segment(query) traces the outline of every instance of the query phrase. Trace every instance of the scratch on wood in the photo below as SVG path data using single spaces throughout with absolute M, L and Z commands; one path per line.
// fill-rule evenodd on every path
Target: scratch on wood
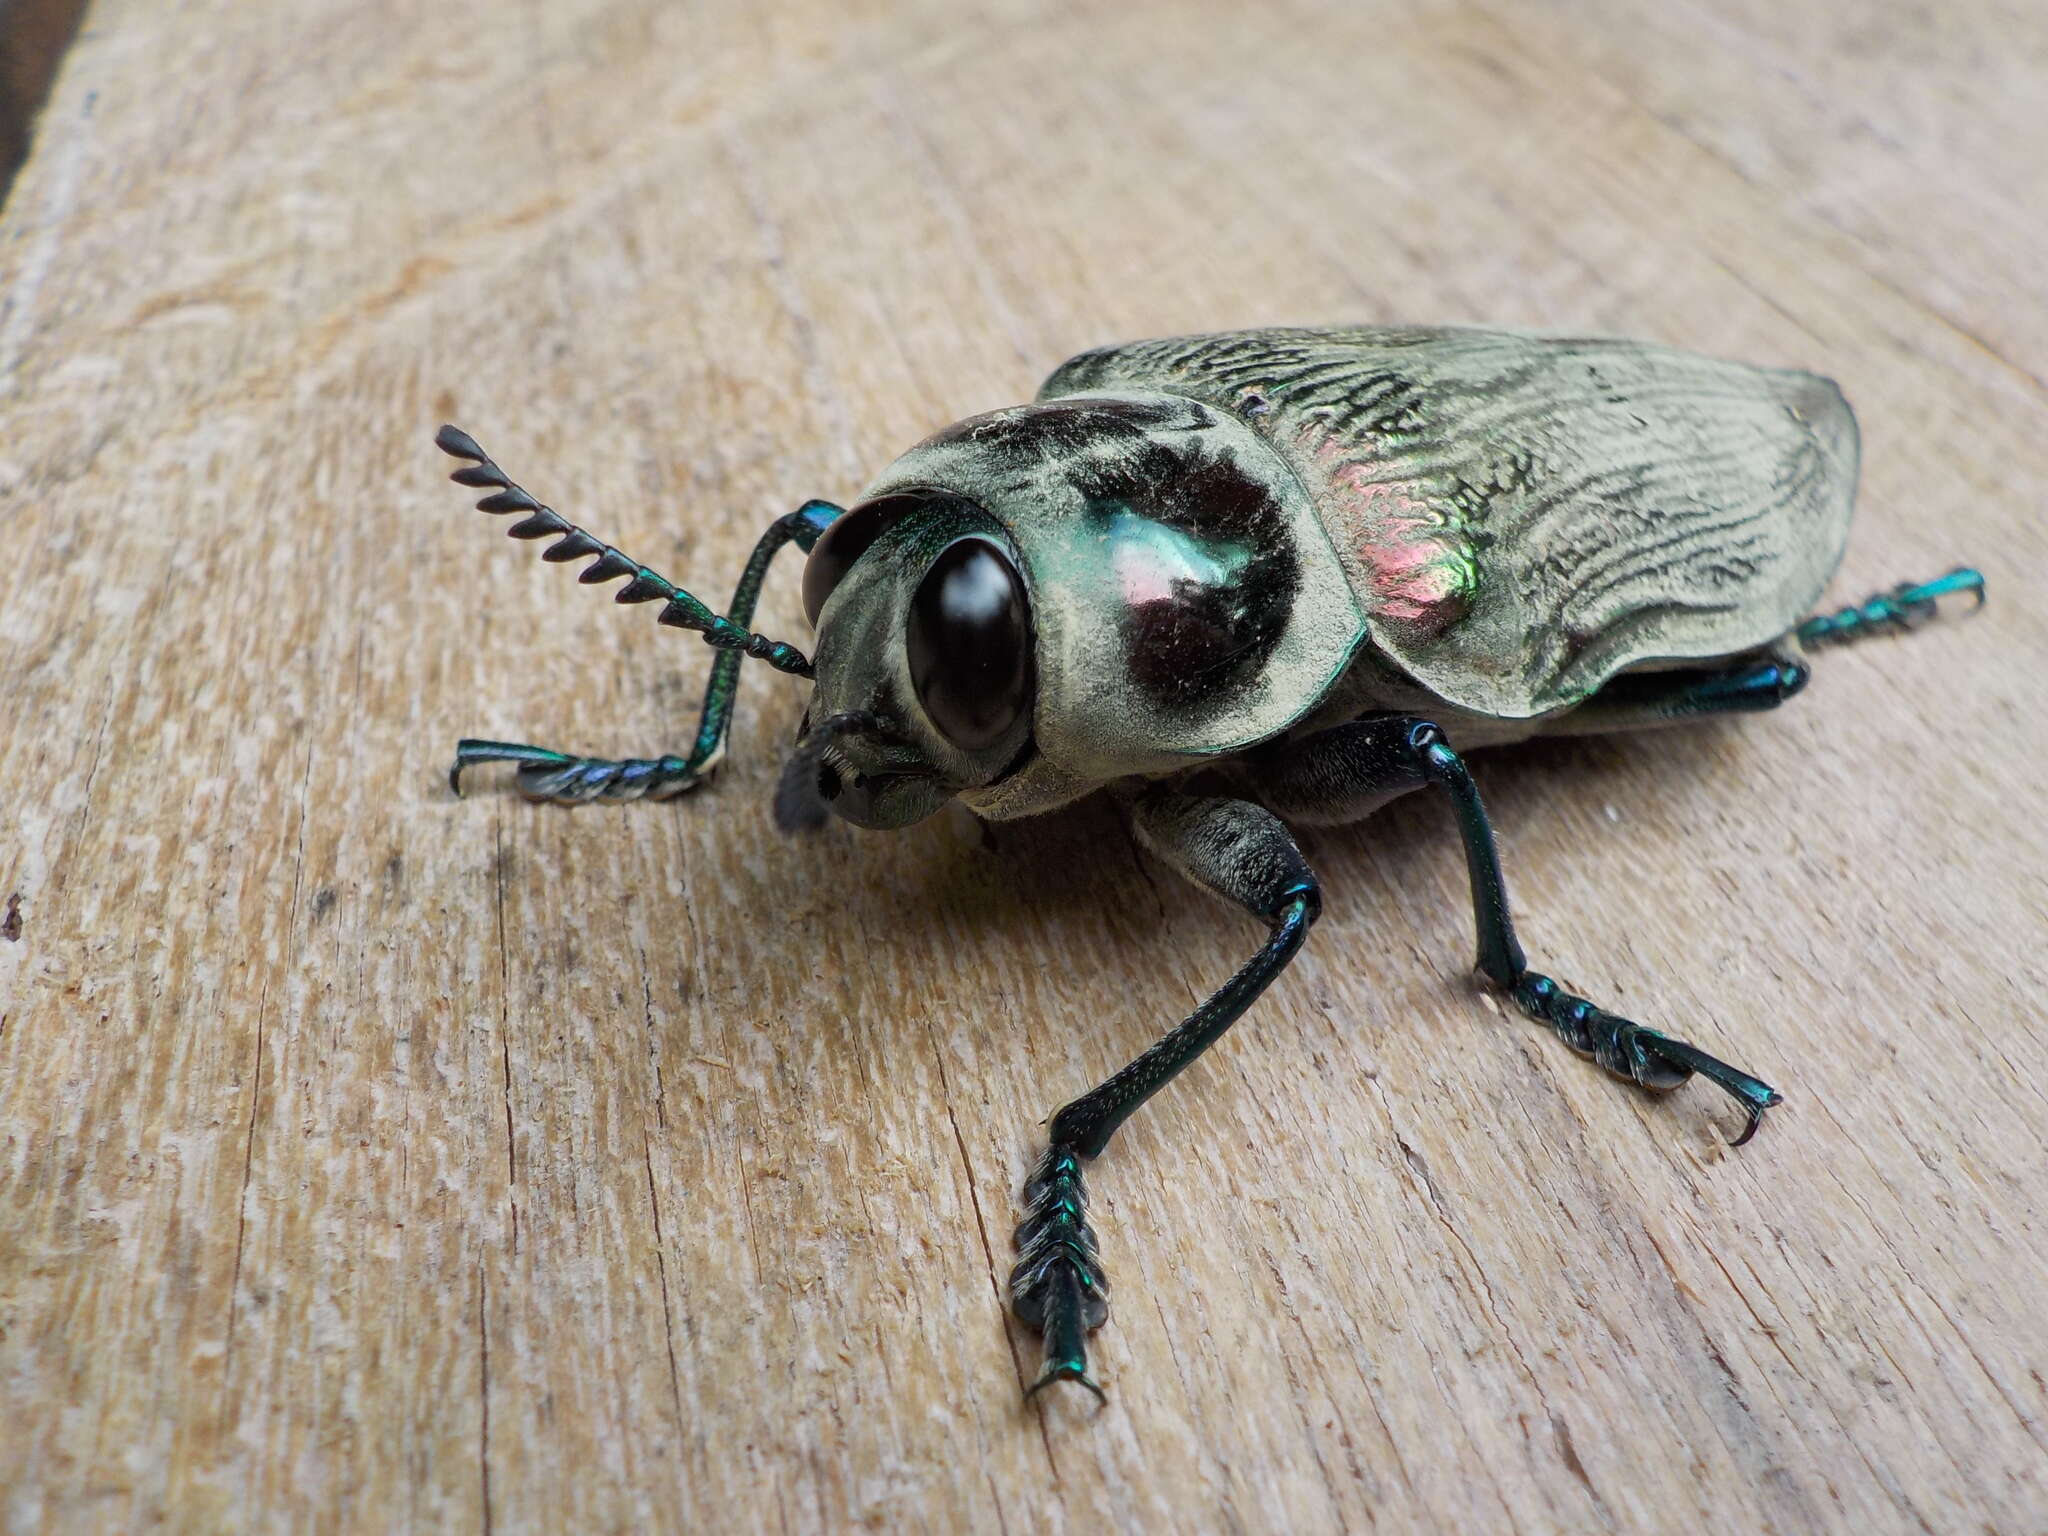
M 486 1266 L 479 1261 L 477 1317 L 480 1347 L 479 1360 L 479 1397 L 481 1408 L 481 1425 L 479 1445 L 479 1461 L 481 1510 L 484 1533 L 489 1536 L 493 1528 L 493 1511 L 491 1453 L 490 1337 L 488 1311 L 488 1278 Z
M 1550 1423 L 1558 1452 L 1568 1471 L 1581 1482 L 1599 1510 L 1604 1524 L 1612 1528 L 1618 1528 L 1612 1512 L 1588 1473 L 1577 1451 L 1568 1422 L 1561 1413 L 1551 1411 Z
M 661 1296 L 665 1341 L 678 1433 L 687 1422 L 681 1397 L 680 1376 L 675 1348 L 672 1312 L 666 1267 L 665 1236 L 661 1215 L 660 1200 L 651 1159 L 651 1141 L 643 1140 L 643 1150 L 651 1208 L 658 1283 Z
M 510 1215 L 510 1252 L 516 1256 L 519 1248 L 519 1204 L 517 1194 L 517 1164 L 511 1089 L 509 944 L 504 915 L 507 867 L 503 844 L 503 819 L 501 810 L 494 815 L 493 840 L 493 872 L 496 906 L 496 933 L 500 964 L 500 1043 L 507 1172 L 507 1202 Z
M 224 1382 L 232 1365 L 239 1309 L 240 1277 L 246 1245 L 247 1214 L 253 1168 L 253 1148 L 258 1120 L 265 1041 L 268 989 L 267 981 L 257 1006 L 255 1057 L 251 1073 L 250 1097 L 237 1211 L 236 1239 L 227 1299 L 228 1314 L 223 1349 L 223 1374 Z

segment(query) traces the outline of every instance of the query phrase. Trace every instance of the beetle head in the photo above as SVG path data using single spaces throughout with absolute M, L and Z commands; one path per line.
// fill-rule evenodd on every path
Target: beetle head
M 830 526 L 813 549 L 804 576 L 805 607 L 819 634 L 814 657 L 816 689 L 786 781 L 785 819 L 803 820 L 800 799 L 815 796 L 844 820 L 868 828 L 896 828 L 926 817 L 954 796 L 990 785 L 1029 757 L 1036 678 L 1029 594 L 1008 533 L 975 502 L 952 493 L 912 488 L 865 501 Z

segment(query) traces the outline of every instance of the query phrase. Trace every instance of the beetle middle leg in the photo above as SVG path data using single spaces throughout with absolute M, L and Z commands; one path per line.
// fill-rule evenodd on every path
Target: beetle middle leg
M 1257 764 L 1261 796 L 1281 815 L 1307 823 L 1352 821 L 1400 795 L 1432 784 L 1450 795 L 1464 848 L 1473 895 L 1479 970 L 1510 994 L 1526 1015 L 1550 1027 L 1571 1049 L 1650 1092 L 1668 1092 L 1698 1073 L 1735 1098 L 1748 1117 L 1737 1147 L 1754 1135 L 1764 1111 L 1781 1100 L 1772 1087 L 1686 1042 L 1608 1012 L 1564 990 L 1552 978 L 1530 969 L 1515 933 L 1491 824 L 1467 767 L 1434 724 L 1414 717 L 1382 716 L 1335 727 L 1279 749 Z
M 1101 1397 L 1102 1390 L 1087 1374 L 1086 1335 L 1107 1317 L 1107 1286 L 1086 1219 L 1082 1162 L 1100 1154 L 1126 1118 L 1226 1032 L 1292 959 L 1320 911 L 1319 885 L 1284 824 L 1264 808 L 1239 800 L 1155 792 L 1134 807 L 1134 824 L 1142 842 L 1189 878 L 1268 922 L 1270 936 L 1255 956 L 1164 1038 L 1087 1094 L 1063 1106 L 1051 1119 L 1048 1144 L 1023 1192 L 1027 1216 L 1015 1231 L 1019 1258 L 1009 1280 L 1012 1311 L 1044 1337 L 1043 1365 L 1027 1396 L 1058 1380 L 1073 1380 Z
M 641 759 L 582 757 L 530 745 L 475 739 L 460 740 L 449 774 L 450 786 L 460 793 L 459 777 L 465 768 L 490 761 L 517 764 L 516 787 L 529 799 L 572 805 L 597 800 L 611 802 L 672 797 L 705 781 L 723 757 L 745 650 L 721 648 L 711 670 L 698 727 L 689 753 Z M 790 542 L 807 552 L 842 510 L 829 502 L 813 501 L 773 522 L 757 543 L 741 575 L 725 617 L 742 628 L 749 624 L 767 573 L 776 554 Z

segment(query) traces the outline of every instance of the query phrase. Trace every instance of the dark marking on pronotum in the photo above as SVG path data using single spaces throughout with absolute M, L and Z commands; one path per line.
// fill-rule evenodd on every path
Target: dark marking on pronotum
M 21 911 L 22 896 L 18 891 L 11 894 L 7 900 L 4 917 L 0 917 L 0 937 L 11 942 L 18 942 L 22 936 L 23 922 Z
M 1096 399 L 1057 399 L 968 418 L 928 437 L 925 446 L 971 441 L 977 449 L 1014 462 L 1067 461 L 1073 456 L 1113 454 L 1141 447 L 1155 432 L 1194 430 L 1204 423 L 1200 412 L 1191 401 Z
M 1220 579 L 1202 580 L 1191 574 L 1175 574 L 1162 591 L 1132 600 L 1124 611 L 1126 664 L 1134 682 L 1162 704 L 1212 709 L 1236 687 L 1258 676 L 1283 635 L 1301 586 L 1300 564 L 1286 516 L 1268 488 L 1231 459 L 1194 456 L 1152 439 L 1122 459 L 1075 474 L 1092 512 L 1110 528 L 1123 513 L 1187 536 L 1197 556 L 1212 556 Z

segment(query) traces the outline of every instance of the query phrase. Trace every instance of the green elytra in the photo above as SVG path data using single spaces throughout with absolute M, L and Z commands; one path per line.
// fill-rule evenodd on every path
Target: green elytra
M 1125 1119 L 1227 1031 L 1296 953 L 1320 913 L 1320 889 L 1287 826 L 1351 822 L 1414 788 L 1445 792 L 1468 860 L 1481 972 L 1578 1053 L 1655 1094 L 1702 1075 L 1742 1106 L 1746 1142 L 1778 1092 L 1690 1043 L 1602 1010 L 1530 967 L 1514 932 L 1492 826 L 1458 750 L 1543 735 L 1622 731 L 1776 707 L 1808 682 L 1808 651 L 1923 623 L 1946 597 L 1984 594 L 1971 569 L 1810 617 L 1845 542 L 1856 471 L 1855 421 L 1833 384 L 1806 373 L 1751 368 L 1639 343 L 1435 328 L 1347 328 L 1175 338 L 1084 353 L 1052 374 L 1036 403 L 960 422 L 916 446 L 881 474 L 848 512 L 814 500 L 770 525 L 723 615 L 536 502 L 455 428 L 437 438 L 488 511 L 525 513 L 513 535 L 554 540 L 545 559 L 589 559 L 585 582 L 628 578 L 620 602 L 662 601 L 661 618 L 720 648 L 688 752 L 635 759 L 588 758 L 512 743 L 461 741 L 453 769 L 510 760 L 527 796 L 564 803 L 667 797 L 702 783 L 721 759 L 745 656 L 815 683 L 776 801 L 780 824 L 907 825 L 955 798 L 991 820 L 1036 813 L 1105 786 L 1126 804 L 1140 841 L 1187 876 L 1266 922 L 1269 937 L 1243 967 L 1155 1046 L 1057 1113 L 1025 1189 L 1010 1305 L 1045 1345 L 1031 1393 L 1062 1379 L 1102 1392 L 1088 1372 L 1088 1336 L 1108 1315 L 1107 1287 L 1082 1175 Z M 815 658 L 748 628 L 772 558 L 789 543 L 808 553 L 804 602 L 819 634 Z

